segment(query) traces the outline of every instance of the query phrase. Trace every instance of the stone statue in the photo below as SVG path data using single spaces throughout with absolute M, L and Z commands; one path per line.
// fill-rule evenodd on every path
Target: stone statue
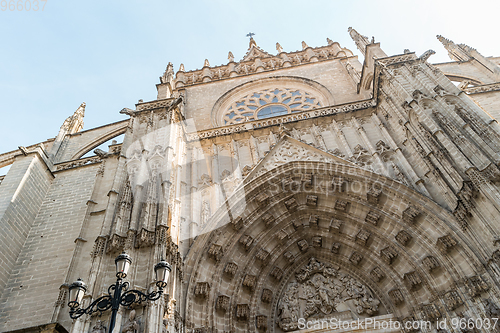
M 282 53 L 283 52 L 283 48 L 282 47 L 279 43 L 278 41 L 276 44 L 276 51 L 277 49 L 278 53 Z
M 208 201 L 206 200 L 204 200 L 202 204 L 201 219 L 201 224 L 202 226 L 205 225 L 210 217 L 211 213 L 210 212 L 210 205 Z
M 97 320 L 97 321 L 95 325 L 92 329 L 91 333 L 106 333 L 106 328 L 103 324 L 101 320 Z
M 129 318 L 127 322 L 123 327 L 121 333 L 138 333 L 139 331 L 139 325 L 136 319 L 135 320 L 136 312 L 135 310 L 132 310 L 129 315 Z

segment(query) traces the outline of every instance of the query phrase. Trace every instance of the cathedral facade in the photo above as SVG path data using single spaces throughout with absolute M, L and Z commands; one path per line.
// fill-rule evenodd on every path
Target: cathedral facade
M 108 332 L 111 311 L 99 311 L 71 320 L 68 303 L 71 284 L 80 277 L 88 285 L 80 309 L 109 293 L 115 282 L 115 258 L 124 251 L 132 258 L 127 280 L 131 288 L 147 294 L 156 290 L 154 266 L 160 259 L 171 263 L 171 273 L 160 299 L 120 305 L 113 332 L 155 333 L 292 332 L 368 331 L 373 332 L 498 332 L 500 309 L 500 90 L 500 57 L 485 57 L 472 47 L 437 36 L 453 61 L 431 64 L 432 49 L 419 56 L 407 50 L 402 54 L 388 56 L 376 42 L 349 28 L 349 33 L 364 58 L 359 60 L 350 50 L 327 38 L 327 46 L 311 47 L 302 41 L 302 50 L 287 53 L 277 42 L 275 55 L 260 48 L 251 36 L 247 54 L 237 62 L 230 51 L 226 65 L 211 66 L 207 59 L 202 69 L 187 71 L 182 64 L 176 73 L 170 63 L 157 86 L 157 100 L 137 103 L 135 109 L 122 109 L 129 119 L 83 131 L 85 102 L 66 120 L 55 138 L 0 155 L 0 167 L 11 165 L 7 175 L 0 177 L 0 332 Z M 113 141 L 103 150 L 101 145 L 123 134 L 123 143 Z

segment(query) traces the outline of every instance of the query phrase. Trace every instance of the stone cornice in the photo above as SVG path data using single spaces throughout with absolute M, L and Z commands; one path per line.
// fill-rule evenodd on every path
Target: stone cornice
M 59 163 L 54 165 L 55 169 L 54 172 L 56 172 L 71 169 L 89 165 L 101 163 L 103 161 L 101 157 L 97 156 L 90 156 L 92 157 L 83 158 L 66 162 Z
M 172 102 L 176 98 L 170 98 L 166 99 L 156 100 L 153 101 L 140 103 L 136 104 L 136 112 L 144 111 L 146 110 L 150 110 L 169 107 Z
M 120 144 L 110 145 L 109 151 L 106 156 L 101 157 L 99 156 L 91 156 L 86 158 L 82 158 L 65 162 L 55 164 L 54 167 L 55 168 L 54 172 L 56 172 L 75 168 L 101 163 L 106 158 L 110 156 L 116 155 L 120 155 L 122 146 L 122 143 L 118 143 Z
M 344 58 L 353 56 L 352 52 L 345 48 L 341 48 L 337 42 L 330 45 L 316 48 L 308 47 L 300 51 L 286 53 L 282 52 L 276 55 L 258 57 L 237 63 L 233 61 L 225 65 L 210 67 L 206 66 L 199 70 L 185 71 L 177 71 L 174 87 L 176 88 L 225 79 L 241 76 L 270 71 L 312 63 L 321 61 Z
M 314 110 L 297 113 L 289 114 L 282 116 L 252 121 L 244 123 L 220 127 L 207 130 L 199 131 L 195 133 L 187 133 L 187 141 L 205 139 L 232 134 L 272 126 L 293 122 L 306 119 L 310 119 L 334 114 L 350 112 L 376 106 L 376 99 L 370 99 L 356 102 L 314 109 Z
M 469 94 L 473 94 L 489 92 L 496 91 L 500 91 L 500 82 L 496 82 L 496 83 L 487 84 L 478 86 L 471 87 L 463 89 L 464 92 L 469 95 Z

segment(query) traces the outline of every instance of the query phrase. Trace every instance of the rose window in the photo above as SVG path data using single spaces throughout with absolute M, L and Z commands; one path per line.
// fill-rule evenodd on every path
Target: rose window
M 320 100 L 310 93 L 302 90 L 285 88 L 267 89 L 251 93 L 232 103 L 227 110 L 223 118 L 225 125 L 229 125 L 242 122 L 268 118 L 298 112 L 310 110 L 322 106 Z

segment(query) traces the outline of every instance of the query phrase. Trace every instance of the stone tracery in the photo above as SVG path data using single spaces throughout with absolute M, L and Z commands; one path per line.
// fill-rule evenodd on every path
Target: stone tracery
M 284 88 L 271 88 L 256 91 L 246 95 L 233 102 L 228 108 L 223 118 L 225 125 L 230 125 L 246 121 L 261 119 L 297 112 L 311 110 L 315 108 L 323 106 L 319 98 L 312 93 L 302 89 Z

